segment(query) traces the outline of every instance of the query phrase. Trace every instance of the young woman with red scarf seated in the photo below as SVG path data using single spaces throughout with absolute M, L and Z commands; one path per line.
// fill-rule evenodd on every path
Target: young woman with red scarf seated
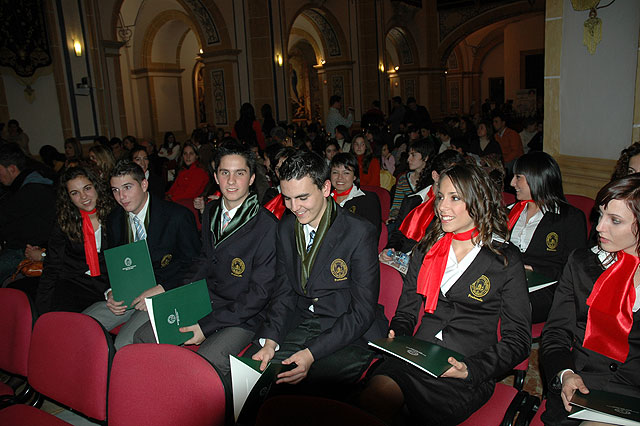
M 330 177 L 332 188 L 331 195 L 338 204 L 345 209 L 370 221 L 376 228 L 378 236 L 380 234 L 382 222 L 380 201 L 375 193 L 361 190 L 359 187 L 359 166 L 358 161 L 354 155 L 350 153 L 338 153 L 332 159 L 330 163 Z
M 474 165 L 456 165 L 442 172 L 436 194 L 436 222 L 414 250 L 395 315 L 390 324 L 389 337 L 413 335 L 422 308 L 426 311 L 415 337 L 453 350 L 464 355 L 464 360 L 449 358 L 450 368 L 441 377 L 436 378 L 399 359 L 387 357 L 374 372 L 361 396 L 360 405 L 389 423 L 443 425 L 457 425 L 486 403 L 492 395 L 496 381 L 529 355 L 531 340 L 531 319 L 524 268 L 517 248 L 504 241 L 507 233 L 506 214 L 501 205 L 501 195 L 484 170 Z M 412 419 L 397 419 L 405 404 Z M 498 329 L 502 338 L 498 342 Z
M 586 247 L 587 234 L 585 214 L 567 202 L 564 196 L 561 172 L 558 164 L 549 154 L 542 152 L 531 152 L 520 157 L 514 163 L 514 176 L 510 185 L 515 188 L 518 202 L 513 205 L 509 214 L 510 241 L 522 252 L 525 268 L 539 273 L 553 280 L 558 280 L 570 254 L 573 250 Z M 532 307 L 532 323 L 545 322 L 551 307 L 557 283 L 529 294 Z
M 594 390 L 602 390 L 640 398 L 640 273 L 638 269 L 640 249 L 640 174 L 636 173 L 608 183 L 598 194 L 595 200 L 601 215 L 596 229 L 598 233 L 598 246 L 573 251 L 562 274 L 542 336 L 541 353 L 541 365 L 550 384 L 546 409 L 541 418 L 545 425 L 578 425 L 580 421 L 567 418 L 570 408 L 568 402 L 577 390 L 584 393 Z
M 73 167 L 66 170 L 60 179 L 57 200 L 57 221 L 51 234 L 40 280 L 37 291 L 36 306 L 40 314 L 50 311 L 64 311 L 81 312 L 95 302 L 104 300 L 104 292 L 110 287 L 103 255 L 107 243 L 106 230 L 106 219 L 111 210 L 115 206 L 115 202 L 106 185 L 98 176 L 98 172 L 88 167 Z

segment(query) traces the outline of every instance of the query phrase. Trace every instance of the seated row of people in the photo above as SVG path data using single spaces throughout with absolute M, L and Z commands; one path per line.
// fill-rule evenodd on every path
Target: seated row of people
M 305 391 L 335 393 L 336 388 L 346 392 L 363 374 L 374 355 L 366 346 L 367 340 L 413 334 L 424 304 L 425 314 L 415 336 L 463 353 L 465 360 L 450 359 L 451 368 L 437 381 L 398 361 L 386 359 L 368 375 L 359 403 L 382 418 L 393 421 L 404 404 L 418 423 L 458 424 L 490 398 L 495 381 L 529 355 L 531 334 L 530 305 L 524 271 L 528 263 L 519 244 L 508 242 L 509 222 L 516 224 L 526 212 L 512 213 L 509 221 L 499 188 L 482 167 L 457 163 L 438 171 L 430 209 L 434 213 L 413 251 L 397 310 L 390 327 L 377 303 L 380 282 L 377 255 L 378 236 L 374 224 L 340 207 L 336 201 L 349 202 L 346 191 L 345 170 L 357 176 L 354 158 L 336 159 L 335 201 L 331 189 L 330 169 L 323 159 L 310 152 L 292 152 L 277 165 L 281 200 L 290 213 L 279 220 L 261 204 L 250 188 L 255 178 L 255 157 L 244 147 L 232 143 L 219 148 L 213 164 L 222 198 L 207 205 L 203 213 L 202 242 L 198 239 L 193 214 L 183 207 L 149 195 L 144 170 L 132 162 L 122 162 L 113 170 L 109 184 L 117 206 L 91 172 L 80 169 L 65 174 L 58 217 L 60 244 L 45 259 L 45 271 L 57 262 L 67 272 L 74 270 L 75 276 L 60 275 L 38 290 L 39 305 L 75 297 L 72 287 L 95 286 L 86 296 L 95 300 L 86 311 L 109 328 L 124 323 L 115 345 L 153 341 L 143 298 L 203 278 L 207 281 L 213 312 L 194 325 L 180 330 L 195 335 L 186 344 L 201 344 L 199 351 L 216 366 L 229 387 L 228 357 L 253 342 L 249 354 L 264 364 L 273 359 L 296 367 L 278 376 L 278 392 L 287 392 L 286 384 L 305 383 Z M 631 253 L 631 283 L 624 294 L 632 294 L 638 254 L 638 177 L 630 176 L 620 190 L 606 189 L 597 200 L 604 217 L 597 229 L 601 234 L 601 249 L 628 260 L 620 251 Z M 101 255 L 104 249 L 146 238 L 159 285 L 140 294 L 129 311 L 109 292 Z M 536 203 L 534 173 L 517 166 L 514 182 L 529 210 L 548 208 Z M 589 306 L 581 307 L 580 316 L 554 321 L 579 338 Z M 587 357 L 614 357 L 624 370 L 633 359 L 585 342 L 596 354 L 583 350 Z M 606 316 L 591 315 L 592 342 L 609 323 Z M 558 251 L 559 244 L 572 239 L 553 229 L 544 240 Z M 566 394 L 580 388 L 580 382 L 564 370 Z M 584 363 L 570 364 L 571 355 L 562 354 L 566 366 L 579 376 Z M 572 342 L 562 331 L 558 350 L 569 351 Z M 558 293 L 567 286 L 568 267 L 560 281 Z M 557 297 L 549 319 L 563 316 L 554 307 L 561 303 Z M 562 199 L 542 214 L 563 209 Z M 577 274 L 587 288 L 594 283 Z M 598 388 L 602 383 L 596 380 L 584 384 Z M 544 334 L 553 336 L 551 323 Z M 620 339 L 605 346 L 619 347 Z M 628 336 L 636 339 L 637 326 Z M 521 175 L 527 188 L 516 180 Z

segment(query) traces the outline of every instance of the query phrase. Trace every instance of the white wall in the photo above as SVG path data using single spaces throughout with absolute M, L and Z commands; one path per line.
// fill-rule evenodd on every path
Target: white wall
M 597 10 L 603 22 L 602 40 L 594 55 L 590 55 L 583 43 L 583 25 L 588 16 L 588 12 L 577 12 L 573 10 L 570 0 L 564 1 L 561 74 L 560 79 L 560 113 L 561 119 L 560 154 L 609 159 L 617 159 L 622 148 L 631 144 L 634 104 L 634 91 L 637 65 L 638 37 L 640 25 L 640 1 L 617 1 L 609 7 Z M 547 76 L 555 79 L 559 76 Z
M 25 86 L 14 77 L 7 74 L 2 74 L 3 81 L 5 88 L 10 118 L 18 120 L 22 129 L 29 137 L 29 147 L 32 154 L 37 155 L 40 148 L 45 145 L 54 145 L 61 153 L 63 150 L 64 140 L 60 118 L 60 112 L 53 74 L 49 73 L 39 77 L 31 85 L 35 95 L 35 101 L 29 104 L 24 93 Z

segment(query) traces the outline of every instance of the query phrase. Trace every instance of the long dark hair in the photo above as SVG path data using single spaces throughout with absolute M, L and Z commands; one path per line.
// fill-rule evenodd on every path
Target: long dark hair
M 99 221 L 102 226 L 106 226 L 107 217 L 115 205 L 115 201 L 108 188 L 105 181 L 99 178 L 96 168 L 87 165 L 80 167 L 72 167 L 66 170 L 60 178 L 57 194 L 56 209 L 57 207 L 57 220 L 61 229 L 68 237 L 71 241 L 82 241 L 82 220 L 80 211 L 73 203 L 69 195 L 67 187 L 67 183 L 72 180 L 79 177 L 85 177 L 92 183 L 96 190 L 98 197 L 96 203 L 96 208 Z
M 615 169 L 612 175 L 611 180 L 618 179 L 628 174 L 629 163 L 631 158 L 637 155 L 640 155 L 640 142 L 635 142 L 630 146 L 622 150 L 619 158 L 616 164 Z
M 363 139 L 365 146 L 365 151 L 363 161 L 362 173 L 367 174 L 369 170 L 369 167 L 374 157 L 372 149 L 370 144 L 365 135 L 361 134 L 356 134 L 352 139 L 352 143 L 350 149 L 350 153 L 357 157 L 354 150 L 354 144 L 356 139 L 361 138 Z
M 506 258 L 501 251 L 493 246 L 491 242 L 494 235 L 506 241 L 508 232 L 507 223 L 507 217 L 505 209 L 502 205 L 502 196 L 484 170 L 475 164 L 457 164 L 441 172 L 440 180 L 446 177 L 450 178 L 454 186 L 464 202 L 469 215 L 473 219 L 479 234 L 473 241 L 480 242 L 496 254 L 502 256 L 506 266 Z M 441 219 L 436 215 L 434 219 L 434 224 L 419 243 L 418 247 L 426 253 L 443 234 Z M 436 210 L 439 203 L 439 196 L 437 196 L 435 206 Z
M 562 185 L 562 178 L 559 166 L 552 156 L 544 152 L 538 151 L 525 154 L 515 161 L 514 168 L 514 174 L 519 174 L 525 176 L 531 192 L 532 199 L 538 207 L 553 211 L 557 207 L 562 204 L 567 204 Z
M 599 191 L 596 197 L 595 206 L 607 206 L 611 200 L 619 200 L 624 201 L 626 205 L 633 214 L 635 218 L 635 226 L 633 226 L 632 232 L 636 239 L 636 254 L 640 253 L 640 240 L 639 236 L 640 224 L 640 173 L 633 174 L 624 176 L 621 178 L 610 182 Z

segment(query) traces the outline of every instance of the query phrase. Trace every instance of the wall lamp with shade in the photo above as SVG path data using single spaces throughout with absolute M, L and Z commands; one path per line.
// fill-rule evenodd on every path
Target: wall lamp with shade
M 280 66 L 284 65 L 283 64 L 283 58 L 281 54 L 277 54 L 275 59 L 277 64 Z

